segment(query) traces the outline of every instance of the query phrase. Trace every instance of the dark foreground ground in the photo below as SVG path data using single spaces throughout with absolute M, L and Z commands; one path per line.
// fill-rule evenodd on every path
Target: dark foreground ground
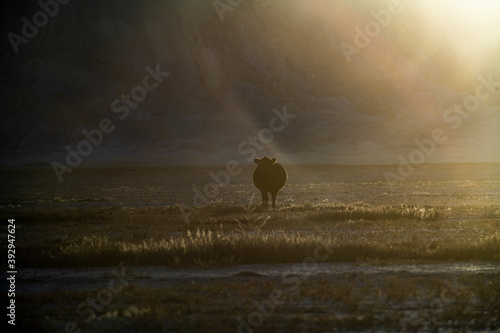
M 390 166 L 343 167 L 314 166 L 289 168 L 289 182 L 279 196 L 279 208 L 266 210 L 258 207 L 259 196 L 250 181 L 251 168 L 246 169 L 202 204 L 193 200 L 196 188 L 202 190 L 211 180 L 210 171 L 218 172 L 218 167 L 78 169 L 62 184 L 48 170 L 30 169 L 2 170 L 6 180 L 0 195 L 0 214 L 3 220 L 16 218 L 16 327 L 43 332 L 208 332 L 361 332 L 387 331 L 500 332 L 500 166 L 496 164 L 479 165 L 424 165 L 404 181 L 388 184 L 383 172 L 395 170 Z M 2 292 L 6 294 L 9 287 L 6 282 L 7 260 L 2 260 Z M 5 232 L 1 244 L 3 254 L 8 252 Z

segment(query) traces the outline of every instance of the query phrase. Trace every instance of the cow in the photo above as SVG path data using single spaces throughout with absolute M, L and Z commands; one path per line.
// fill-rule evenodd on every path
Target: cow
M 279 190 L 284 187 L 287 180 L 287 173 L 284 167 L 277 162 L 276 158 L 270 159 L 266 156 L 261 159 L 255 158 L 254 161 L 257 165 L 257 166 L 253 174 L 253 181 L 255 186 L 261 191 L 262 197 L 262 206 L 268 206 L 269 194 L 270 193 L 272 197 L 272 207 L 276 207 L 276 196 Z

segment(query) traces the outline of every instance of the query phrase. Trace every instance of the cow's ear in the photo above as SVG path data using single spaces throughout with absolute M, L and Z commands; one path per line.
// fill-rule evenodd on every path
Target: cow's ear
M 256 158 L 255 157 L 254 161 L 257 165 L 260 161 L 260 159 Z
M 272 158 L 271 161 L 271 165 L 273 165 L 277 162 L 276 158 Z

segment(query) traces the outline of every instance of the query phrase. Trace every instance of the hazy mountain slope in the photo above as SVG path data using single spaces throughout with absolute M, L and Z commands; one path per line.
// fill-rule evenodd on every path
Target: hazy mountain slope
M 238 151 L 239 144 L 258 133 L 275 115 L 273 108 L 282 110 L 284 106 L 295 116 L 282 132 L 275 133 L 273 142 L 260 153 L 273 154 L 297 162 L 370 163 L 397 163 L 396 154 L 408 154 L 415 146 L 415 139 L 430 138 L 434 127 L 450 128 L 443 120 L 443 111 L 473 92 L 477 84 L 475 76 L 490 73 L 482 68 L 476 75 L 456 77 L 455 69 L 460 63 L 438 37 L 430 38 L 429 27 L 423 27 L 416 12 L 409 7 L 400 14 L 393 16 L 390 25 L 349 63 L 339 47 L 342 42 L 353 44 L 354 27 L 362 27 L 371 20 L 370 10 L 382 10 L 388 5 L 382 1 L 347 2 L 319 1 L 312 7 L 298 0 L 244 2 L 224 13 L 221 21 L 211 1 L 113 1 L 76 1 L 60 7 L 58 14 L 15 54 L 7 42 L 2 53 L 2 114 L 0 120 L 1 147 L 4 163 L 64 160 L 66 144 L 74 147 L 85 138 L 80 131 L 96 128 L 103 117 L 111 119 L 116 127 L 87 159 L 87 163 L 103 161 L 182 163 L 223 163 L 230 158 L 244 159 Z M 463 120 L 460 132 L 447 130 L 450 138 L 445 148 L 467 147 L 472 151 L 478 146 L 498 143 L 498 131 L 483 131 L 475 125 L 479 122 L 490 126 L 498 123 L 499 98 L 497 94 L 485 102 L 479 114 Z M 142 83 L 148 67 L 170 73 L 123 121 L 111 109 L 112 102 Z M 23 22 L 12 20 L 11 30 L 19 34 Z M 466 151 L 466 157 L 472 160 L 487 160 L 487 156 L 472 156 Z M 434 155 L 433 160 L 443 159 L 443 155 Z

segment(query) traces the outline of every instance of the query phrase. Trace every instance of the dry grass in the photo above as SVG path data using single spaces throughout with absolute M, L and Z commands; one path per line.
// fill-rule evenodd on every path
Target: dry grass
M 406 205 L 403 204 L 399 206 L 380 205 L 376 206 L 370 205 L 363 202 L 357 202 L 350 204 L 337 204 L 329 205 L 325 204 L 315 205 L 311 204 L 299 205 L 295 205 L 281 209 L 281 211 L 296 212 L 308 212 L 309 216 L 308 220 L 317 221 L 321 221 L 326 220 L 330 221 L 347 220 L 357 220 L 361 219 L 370 220 L 397 219 L 405 218 L 426 221 L 445 220 L 447 216 L 444 208 L 428 206 Z
M 391 260 L 454 261 L 500 261 L 500 238 L 493 235 L 475 244 L 464 243 L 438 244 L 431 247 L 427 243 L 411 242 L 385 244 L 381 242 L 348 242 L 336 244 L 334 240 L 315 235 L 296 233 L 289 234 L 281 232 L 257 233 L 225 233 L 208 230 L 199 230 L 193 234 L 189 232 L 185 236 L 158 241 L 150 239 L 141 243 L 118 242 L 99 237 L 84 238 L 81 242 L 71 244 L 51 253 L 49 257 L 32 255 L 38 260 L 34 262 L 50 262 L 50 266 L 73 266 L 77 263 L 83 266 L 111 265 L 124 257 L 127 265 L 153 265 L 184 266 L 195 265 L 202 266 L 268 263 L 288 263 L 299 262 L 312 255 L 319 244 L 328 244 L 335 250 L 327 261 Z
M 495 219 L 479 221 L 466 226 L 447 221 L 443 209 L 433 207 L 403 206 L 372 206 L 359 202 L 351 204 L 321 205 L 295 205 L 268 210 L 260 207 L 224 206 L 212 206 L 199 209 L 194 220 L 189 224 L 184 223 L 176 207 L 133 209 L 105 209 L 26 211 L 19 219 L 17 234 L 18 259 L 27 267 L 108 266 L 122 260 L 128 265 L 203 266 L 243 264 L 300 262 L 311 255 L 320 243 L 328 244 L 335 250 L 327 261 L 410 261 L 414 260 L 431 261 L 500 261 L 500 222 Z

